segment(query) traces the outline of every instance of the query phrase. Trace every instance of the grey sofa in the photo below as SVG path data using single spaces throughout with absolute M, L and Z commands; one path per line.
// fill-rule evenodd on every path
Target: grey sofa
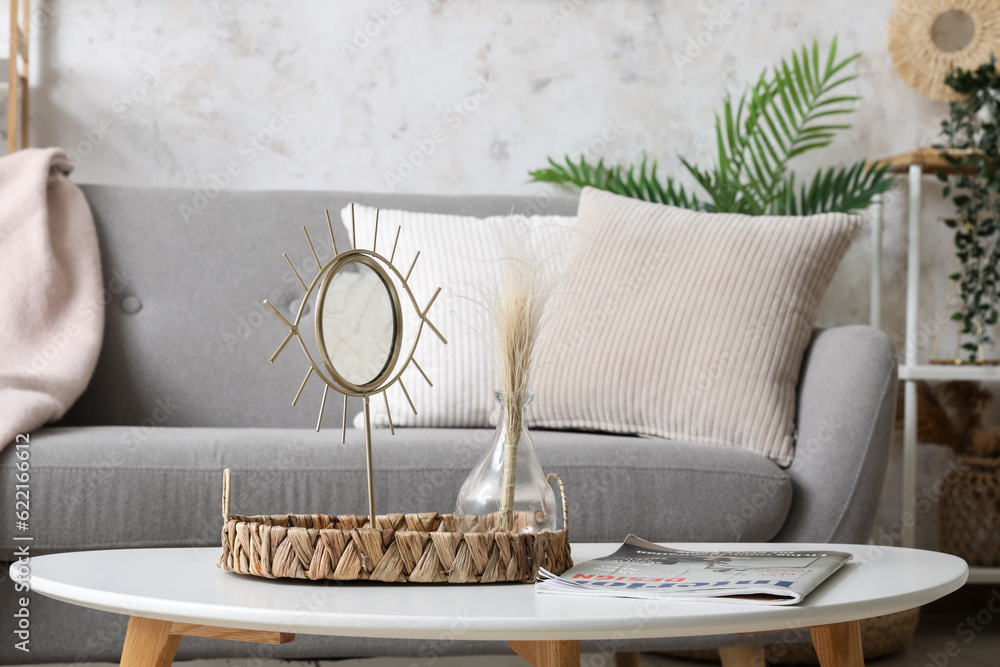
M 83 185 L 97 222 L 104 266 L 107 304 L 105 344 L 90 388 L 60 424 L 31 433 L 33 554 L 86 549 L 217 545 L 219 541 L 221 469 L 234 469 L 233 510 L 240 513 L 301 512 L 366 513 L 362 434 L 349 430 L 345 446 L 336 427 L 318 434 L 312 430 L 317 407 L 304 398 L 295 409 L 288 402 L 301 380 L 302 365 L 284 357 L 272 366 L 266 362 L 286 331 L 260 304 L 264 297 L 288 310 L 301 293 L 280 255 L 285 252 L 302 266 L 311 259 L 299 227 L 324 230 L 324 207 L 334 212 L 351 201 L 381 206 L 483 216 L 511 212 L 574 214 L 576 201 L 497 196 L 428 196 L 322 192 L 223 192 L 199 202 L 190 191 Z M 659 542 L 699 540 L 865 542 L 881 487 L 895 410 L 896 359 L 885 335 L 864 326 L 815 331 L 799 380 L 796 457 L 786 470 L 748 451 L 687 443 L 589 433 L 536 431 L 535 438 L 544 468 L 563 474 L 570 499 L 573 541 L 620 541 L 628 531 Z M 490 430 L 399 429 L 394 437 L 382 432 L 375 439 L 377 509 L 396 511 L 451 511 L 460 482 L 490 442 Z M 0 664 L 117 660 L 126 619 L 35 596 L 31 598 L 32 650 L 28 655 L 0 643 Z M 349 638 L 302 637 L 289 645 L 274 647 L 188 638 L 183 641 L 177 658 L 254 656 L 317 658 L 394 654 L 424 656 L 507 651 L 493 643 L 377 641 Z M 740 640 L 720 637 L 603 644 L 600 651 L 692 647 Z M 10 636 L 14 600 L 11 583 L 3 576 L 0 635 Z M 3 560 L 12 560 L 12 512 L 0 512 Z M 0 480 L 13 489 L 13 447 L 0 452 Z M 328 404 L 325 423 L 339 424 L 340 415 Z M 186 222 L 182 205 L 196 211 Z

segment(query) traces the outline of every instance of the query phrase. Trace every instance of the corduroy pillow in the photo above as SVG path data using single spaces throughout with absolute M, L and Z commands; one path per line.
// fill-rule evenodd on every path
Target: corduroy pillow
M 588 188 L 582 192 L 578 214 L 578 237 L 588 240 L 571 252 L 566 282 L 552 301 L 549 319 L 538 342 L 532 384 L 538 398 L 528 413 L 530 426 L 628 433 L 746 448 L 787 466 L 793 459 L 796 389 L 800 367 L 822 297 L 838 265 L 861 227 L 860 218 L 843 214 L 786 217 L 704 213 L 644 202 Z

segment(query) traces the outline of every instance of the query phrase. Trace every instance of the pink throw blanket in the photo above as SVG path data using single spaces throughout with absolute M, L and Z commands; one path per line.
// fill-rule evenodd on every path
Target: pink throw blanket
M 95 368 L 103 336 L 104 298 L 99 250 L 93 218 L 82 191 L 66 177 L 73 168 L 66 155 L 59 149 L 26 149 L 0 158 L 0 450 L 17 436 L 61 417 L 85 389 Z

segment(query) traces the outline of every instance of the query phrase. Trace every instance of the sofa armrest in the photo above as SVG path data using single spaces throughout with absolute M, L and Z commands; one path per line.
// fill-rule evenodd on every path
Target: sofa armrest
M 895 416 L 898 371 L 895 350 L 884 333 L 868 326 L 849 326 L 815 331 L 802 365 L 797 395 L 797 432 L 795 457 L 788 471 L 793 483 L 792 505 L 787 520 L 774 541 L 867 543 L 884 481 Z

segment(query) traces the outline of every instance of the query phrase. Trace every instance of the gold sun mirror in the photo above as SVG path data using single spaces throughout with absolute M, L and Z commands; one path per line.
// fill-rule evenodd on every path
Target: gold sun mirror
M 321 261 L 306 227 L 301 227 L 317 269 L 308 284 L 285 253 L 284 258 L 305 293 L 291 322 L 266 299 L 265 304 L 289 330 L 270 360 L 272 364 L 293 339 L 297 340 L 309 366 L 291 403 L 296 406 L 310 378 L 315 374 L 324 384 L 316 427 L 320 431 L 330 388 L 344 396 L 342 432 L 342 441 L 346 442 L 348 398 L 362 398 L 367 465 L 369 514 L 371 525 L 375 525 L 370 408 L 371 397 L 382 393 L 391 433 L 395 434 L 386 391 L 399 388 L 415 415 L 416 410 L 403 381 L 404 372 L 412 365 L 424 381 L 431 382 L 413 357 L 425 326 L 446 345 L 445 337 L 428 319 L 427 314 L 440 292 L 439 287 L 426 305 L 419 305 L 407 283 L 421 254 L 414 255 L 405 276 L 394 264 L 401 228 L 397 227 L 392 248 L 388 257 L 380 253 L 376 242 L 378 238 L 378 210 L 376 212 L 370 250 L 359 245 L 353 203 L 351 209 L 351 250 L 339 252 L 328 210 L 325 215 L 334 257 L 325 263 Z M 315 354 L 311 353 L 302 328 L 308 304 L 314 300 L 316 304 L 313 326 L 315 331 Z M 404 324 L 408 319 L 416 329 L 410 338 L 404 338 Z M 413 316 L 404 319 L 405 304 L 412 306 Z

